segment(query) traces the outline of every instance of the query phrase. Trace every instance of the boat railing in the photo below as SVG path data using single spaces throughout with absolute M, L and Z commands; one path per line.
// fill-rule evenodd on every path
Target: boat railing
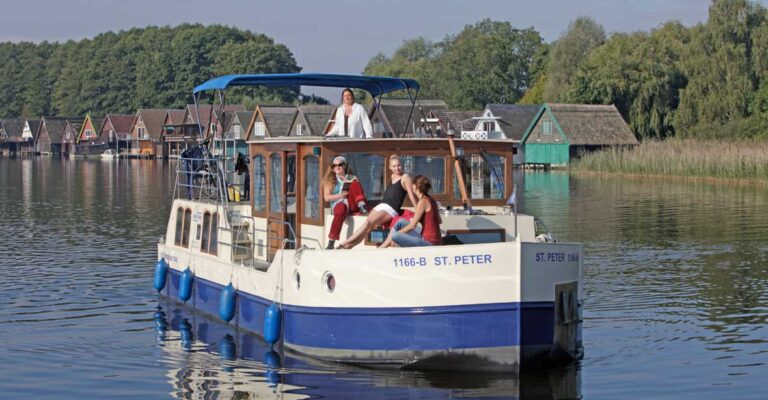
M 230 164 L 234 165 L 235 157 L 187 157 L 179 156 L 176 168 L 176 183 L 174 189 L 174 198 L 180 198 L 185 197 L 190 200 L 202 201 L 221 202 L 226 206 L 231 202 L 237 203 L 248 201 L 248 189 L 244 178 L 240 178 L 237 172 L 232 168 L 228 168 Z

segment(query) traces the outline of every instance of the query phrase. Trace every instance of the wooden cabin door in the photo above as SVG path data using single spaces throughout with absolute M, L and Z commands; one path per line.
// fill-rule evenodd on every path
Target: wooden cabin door
M 298 245 L 296 236 L 296 205 L 297 159 L 295 151 L 274 151 L 269 154 L 267 174 L 269 178 L 268 199 L 267 205 L 268 211 L 267 231 L 268 239 L 268 250 L 267 257 L 270 262 L 278 251 L 284 247 L 289 249 L 294 248 Z

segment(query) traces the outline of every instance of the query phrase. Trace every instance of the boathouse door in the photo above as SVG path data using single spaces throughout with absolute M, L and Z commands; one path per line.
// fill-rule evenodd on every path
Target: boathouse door
M 282 150 L 269 152 L 268 164 L 269 196 L 268 202 L 267 225 L 268 247 L 267 257 L 269 261 L 273 259 L 278 250 L 284 247 L 289 249 L 298 247 L 296 228 L 296 196 L 297 160 L 295 150 L 291 151 Z

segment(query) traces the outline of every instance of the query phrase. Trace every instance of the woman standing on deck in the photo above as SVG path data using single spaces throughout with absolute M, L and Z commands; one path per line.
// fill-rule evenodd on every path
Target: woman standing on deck
M 429 195 L 431 184 L 428 178 L 423 175 L 419 175 L 414 179 L 413 190 L 419 200 L 414 212 L 414 216 L 410 221 L 401 219 L 392 227 L 388 238 L 380 247 L 384 248 L 389 247 L 411 247 L 441 245 L 442 241 L 440 230 L 441 217 L 436 202 Z M 420 229 L 417 225 L 421 225 Z
M 337 109 L 334 119 L 334 125 L 326 135 L 326 137 L 337 136 L 346 136 L 358 138 L 373 138 L 372 127 L 366 111 L 362 105 L 355 103 L 355 96 L 351 89 L 347 88 L 342 91 L 342 100 L 343 104 Z
M 389 167 L 391 174 L 391 183 L 386 189 L 383 195 L 382 202 L 373 209 L 361 227 L 356 230 L 349 238 L 340 244 L 340 248 L 348 249 L 353 247 L 362 240 L 374 227 L 388 223 L 402 212 L 401 208 L 407 195 L 412 204 L 417 204 L 417 200 L 412 189 L 412 179 L 408 174 L 404 174 L 401 160 L 398 156 L 392 155 L 389 160 Z

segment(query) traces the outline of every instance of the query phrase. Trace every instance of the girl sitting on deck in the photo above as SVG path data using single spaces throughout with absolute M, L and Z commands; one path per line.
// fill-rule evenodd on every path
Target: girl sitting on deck
M 364 239 L 367 234 L 378 225 L 383 225 L 388 224 L 396 217 L 402 213 L 402 206 L 406 196 L 407 195 L 412 205 L 418 203 L 412 189 L 412 179 L 408 174 L 404 174 L 401 160 L 397 155 L 392 155 L 389 160 L 389 167 L 391 174 L 391 183 L 385 190 L 383 195 L 382 202 L 375 207 L 368 216 L 364 223 L 348 238 L 338 247 L 347 249 L 351 248 Z
M 345 158 L 341 156 L 337 156 L 333 160 L 324 180 L 324 197 L 325 201 L 330 202 L 330 207 L 334 217 L 331 226 L 329 234 L 328 249 L 333 249 L 335 242 L 339 238 L 343 223 L 347 216 L 351 213 L 356 213 L 367 214 L 366 201 L 362 186 L 356 176 L 352 175 L 347 168 L 347 163 Z
M 436 202 L 429 195 L 431 184 L 428 178 L 423 175 L 419 175 L 414 179 L 413 186 L 413 191 L 419 199 L 414 213 L 414 217 L 409 221 L 405 219 L 399 219 L 391 229 L 388 237 L 380 247 L 384 248 L 389 247 L 410 247 L 440 245 L 442 244 L 442 238 L 440 232 L 440 223 L 442 222 Z M 421 228 L 417 227 L 420 223 Z

